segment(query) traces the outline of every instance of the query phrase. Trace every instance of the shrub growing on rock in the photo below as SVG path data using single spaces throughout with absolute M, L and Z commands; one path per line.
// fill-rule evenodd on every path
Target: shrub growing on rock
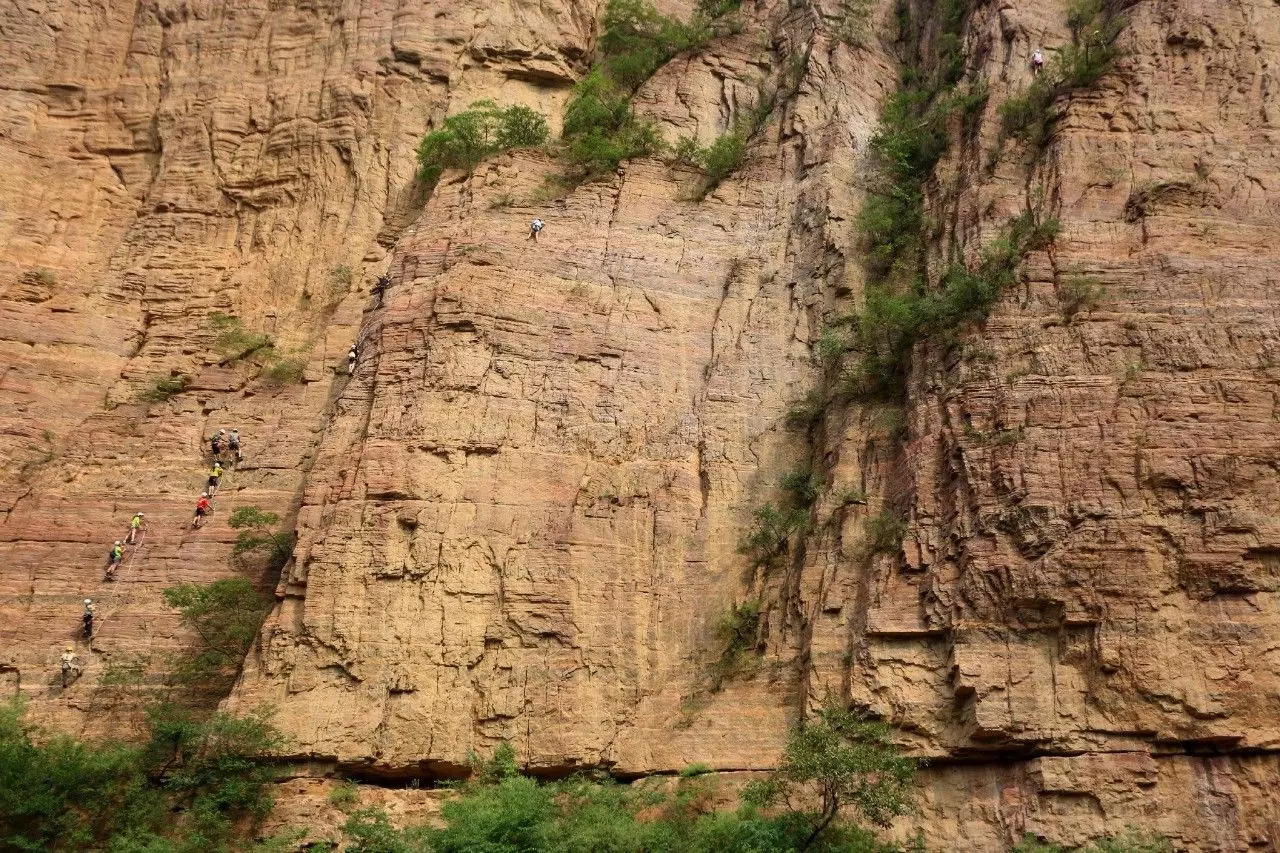
M 444 170 L 449 168 L 471 171 L 485 158 L 509 149 L 536 147 L 545 144 L 548 138 L 548 129 L 544 115 L 524 106 L 499 107 L 491 99 L 473 102 L 466 110 L 445 119 L 440 129 L 427 134 L 419 144 L 417 155 L 420 166 L 419 175 L 427 184 L 434 185 Z
M 0 703 L 0 849 L 21 851 L 108 850 L 123 853 L 214 853 L 262 850 L 259 845 L 234 837 L 237 822 L 254 823 L 271 810 L 270 783 L 277 773 L 261 756 L 279 747 L 283 740 L 263 712 L 241 717 L 225 714 L 198 714 L 164 702 L 148 709 L 146 739 L 137 746 L 110 740 L 100 744 L 81 742 L 64 735 L 46 736 L 24 723 L 21 702 Z

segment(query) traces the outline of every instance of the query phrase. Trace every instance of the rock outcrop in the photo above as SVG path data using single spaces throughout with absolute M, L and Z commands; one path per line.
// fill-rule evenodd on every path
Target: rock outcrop
M 1 162 L 16 179 L 1 190 L 0 402 L 0 507 L 6 554 L 0 682 L 26 695 L 40 721 L 98 733 L 137 703 L 97 684 L 111 663 L 150 654 L 155 669 L 187 640 L 159 597 L 165 585 L 232 574 L 227 507 L 253 504 L 295 517 L 299 542 L 229 707 L 273 703 L 294 757 L 371 782 L 459 777 L 469 753 L 509 740 L 532 772 L 553 776 L 592 766 L 629 779 L 702 761 L 735 776 L 772 767 L 790 722 L 833 695 L 885 716 L 929 763 L 915 826 L 939 849 L 1001 850 L 1025 832 L 1072 844 L 1137 823 L 1189 850 L 1274 850 L 1280 842 L 1280 612 L 1277 608 L 1280 333 L 1271 304 L 1278 237 L 1275 125 L 1280 6 L 1261 0 L 1126 2 L 1115 71 L 1055 101 L 1052 133 L 1042 149 L 1002 138 L 998 106 L 1029 83 L 1031 51 L 1070 43 L 1065 3 L 967 4 L 962 85 L 985 81 L 990 94 L 971 122 L 959 122 L 928 194 L 933 266 L 976 256 L 1011 216 L 1028 209 L 1061 222 L 1053 245 L 1031 253 L 987 320 L 914 349 L 904 406 L 849 401 L 816 351 L 824 326 L 859 307 L 864 282 L 857 215 L 873 164 L 868 143 L 900 73 L 893 10 L 882 4 L 861 40 L 834 36 L 845 6 L 747 4 L 743 29 L 664 66 L 635 97 L 666 135 L 711 141 L 774 89 L 778 100 L 740 171 L 699 200 L 694 171 L 648 158 L 627 162 L 615 179 L 556 189 L 564 165 L 548 152 L 509 152 L 425 191 L 413 181 L 413 149 L 430 121 L 484 96 L 557 114 L 591 54 L 598 11 L 569 4 L 400 8 L 392 4 L 124 4 L 6 11 Z M 812 473 L 820 486 L 778 569 L 759 572 L 738 544 L 788 472 Z M 200 439 L 218 425 L 240 425 L 250 450 L 205 531 L 182 530 L 201 481 Z M 303 365 L 302 382 L 274 388 L 254 365 L 218 352 L 211 311 L 233 314 Z M 103 592 L 105 614 L 85 679 L 67 691 L 51 687 L 56 650 L 76 626 L 79 598 Z M 759 600 L 758 656 L 727 678 L 712 677 L 731 607 Z M 140 507 L 155 521 L 113 589 L 97 582 L 106 547 Z M 335 822 L 317 782 L 299 778 L 282 788 L 284 822 Z M 167 403 L 133 402 L 157 378 L 181 372 L 191 383 Z M 867 546 L 880 518 L 902 519 L 902 549 Z M 808 428 L 787 414 L 815 388 L 826 404 Z M 389 265 L 393 286 L 378 300 L 362 284 Z M 432 814 L 434 799 L 412 792 L 405 814 Z M 348 380 L 341 355 L 358 339 L 362 358 Z M 534 215 L 548 223 L 535 243 L 526 230 Z

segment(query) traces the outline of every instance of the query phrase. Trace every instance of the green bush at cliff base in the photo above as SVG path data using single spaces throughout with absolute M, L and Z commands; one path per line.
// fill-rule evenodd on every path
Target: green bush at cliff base
M 419 144 L 417 155 L 420 166 L 419 174 L 423 181 L 433 185 L 445 169 L 473 170 L 483 159 L 509 149 L 537 147 L 547 143 L 548 127 L 544 116 L 528 107 L 516 106 L 500 108 L 493 101 L 483 100 L 472 103 L 466 110 L 445 119 L 441 128 L 426 135 Z
M 888 728 L 874 723 L 845 724 L 854 715 L 833 710 L 791 733 L 781 770 L 753 792 L 754 799 L 731 811 L 715 811 L 719 779 L 703 767 L 668 780 L 656 779 L 627 786 L 579 777 L 546 785 L 518 774 L 510 751 L 477 770 L 482 781 L 463 787 L 460 797 L 442 805 L 443 828 L 418 827 L 395 831 L 384 814 L 372 809 L 353 813 L 344 828 L 351 853 L 473 853 L 477 851 L 545 853 L 724 853 L 728 851 L 779 853 L 806 850 L 828 853 L 893 853 L 898 847 L 879 842 L 873 833 L 835 815 L 845 804 L 878 824 L 908 805 L 914 762 L 899 755 L 883 734 Z M 816 789 L 835 793 L 818 798 L 819 809 L 797 807 Z
M 239 717 L 223 714 L 201 715 L 162 703 L 147 712 L 147 740 L 138 746 L 111 741 L 97 744 L 81 742 L 64 735 L 45 736 L 23 722 L 23 705 L 18 701 L 0 705 L 0 849 L 26 851 L 110 850 L 114 853 L 200 853 L 236 850 L 258 850 L 259 846 L 234 838 L 236 821 L 254 823 L 270 811 L 269 783 L 276 777 L 272 767 L 258 757 L 280 746 L 280 736 L 262 713 Z

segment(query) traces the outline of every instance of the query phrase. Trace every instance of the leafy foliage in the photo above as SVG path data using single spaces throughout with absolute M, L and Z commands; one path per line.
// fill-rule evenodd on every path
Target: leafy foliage
M 1063 318 L 1069 321 L 1081 311 L 1088 312 L 1094 310 L 1105 294 L 1106 288 L 1097 278 L 1090 276 L 1074 276 L 1065 280 L 1059 288 L 1059 305 Z
M 223 355 L 222 364 L 245 359 L 261 350 L 273 348 L 274 342 L 268 335 L 250 332 L 244 328 L 242 321 L 237 317 L 220 312 L 213 312 L 209 315 L 208 322 L 211 329 L 218 333 L 215 342 L 215 347 Z
M 1068 10 L 1068 22 L 1073 34 L 1073 42 L 1062 47 L 1041 73 L 1020 94 L 1005 101 L 999 107 L 1003 134 L 1017 138 L 1035 147 L 1041 147 L 1048 139 L 1054 117 L 1052 106 L 1060 97 L 1090 86 L 1111 70 L 1118 55 L 1115 40 L 1125 23 L 1124 18 L 1106 15 L 1100 0 L 1076 0 Z
M 268 606 L 266 598 L 245 578 L 235 577 L 218 580 L 208 585 L 184 584 L 164 589 L 164 597 L 167 605 L 179 610 L 181 623 L 194 629 L 200 640 L 199 647 L 176 666 L 175 677 L 180 683 L 208 688 L 227 683 L 233 679 L 255 638 Z
M 907 529 L 907 523 L 901 516 L 890 509 L 886 508 L 876 515 L 868 518 L 866 528 L 866 537 L 867 547 L 871 553 L 877 553 L 893 555 L 901 551 L 903 539 Z
M 154 853 L 190 853 L 231 850 L 236 821 L 255 821 L 267 813 L 271 804 L 268 787 L 275 773 L 257 757 L 280 746 L 281 738 L 262 713 L 239 717 L 222 714 L 199 718 L 168 704 L 154 707 L 148 713 L 149 740 L 139 748 L 115 742 L 88 745 L 63 735 L 36 738 L 36 731 L 22 723 L 23 706 L 18 701 L 0 706 L 0 849 L 26 851 L 105 849 L 122 853 L 145 850 Z
M 705 44 L 713 35 L 704 11 L 697 14 L 689 24 L 663 15 L 647 0 L 610 0 L 603 16 L 604 31 L 598 45 L 598 61 L 589 74 L 577 84 L 565 110 L 562 135 L 569 161 L 578 169 L 578 178 L 591 179 L 613 174 L 623 160 L 660 152 L 667 146 L 652 122 L 636 117 L 630 106 L 630 95 L 663 64 L 679 53 Z
M 729 850 L 756 853 L 789 853 L 806 849 L 826 853 L 891 853 L 898 848 L 877 842 L 873 833 L 834 818 L 815 834 L 821 814 L 787 808 L 764 811 L 750 803 L 722 813 L 713 809 L 719 782 L 707 767 L 666 782 L 655 780 L 628 786 L 579 778 L 544 785 L 516 773 L 503 761 L 503 768 L 465 786 L 460 797 L 442 806 L 443 828 L 415 827 L 396 831 L 384 813 L 370 809 L 354 812 L 344 828 L 351 850 L 361 853 L 555 853 L 722 853 Z M 869 789 L 881 784 L 864 780 Z
M 712 690 L 720 690 L 725 681 L 742 674 L 755 662 L 759 644 L 759 630 L 761 615 L 761 600 L 753 599 L 731 607 L 715 626 L 715 634 L 721 650 L 719 655 L 709 669 Z
M 329 793 L 327 798 L 328 802 L 341 810 L 346 811 L 359 801 L 359 789 L 356 783 L 349 781 L 344 781 L 335 786 Z
M 298 384 L 302 379 L 306 366 L 306 361 L 301 358 L 279 357 L 269 359 L 260 375 L 265 384 L 272 387 L 282 387 L 288 385 Z
M 165 402 L 185 390 L 190 381 L 188 376 L 180 374 L 172 374 L 168 376 L 157 377 L 153 382 L 151 387 L 139 394 L 139 399 L 144 402 L 155 403 Z
M 686 137 L 680 139 L 674 151 L 674 158 L 677 162 L 701 169 L 703 173 L 703 180 L 694 196 L 700 199 L 704 197 L 728 176 L 737 171 L 745 160 L 749 131 L 739 122 L 735 127 L 718 137 L 711 146 L 704 148 L 698 146 L 696 140 Z
M 518 148 L 536 147 L 545 144 L 549 136 L 545 117 L 530 108 L 522 106 L 499 107 L 491 99 L 473 102 L 466 110 L 445 119 L 440 129 L 427 134 L 420 142 L 417 153 L 420 166 L 419 174 L 424 182 L 434 185 L 444 170 L 452 168 L 470 171 L 484 159 L 502 151 Z
M 1022 257 L 1028 252 L 1046 247 L 1058 234 L 1057 220 L 1039 218 L 1030 210 L 1010 221 L 1003 235 L 985 248 L 977 265 L 971 269 L 956 261 L 943 273 L 937 289 L 927 289 L 922 271 L 904 282 L 901 278 L 884 278 L 867 286 L 864 311 L 854 319 L 856 347 L 860 356 L 857 372 L 851 378 L 853 391 L 869 397 L 892 397 L 902 392 L 908 355 L 918 341 L 930 335 L 949 334 L 961 325 L 983 319 L 1004 290 L 1015 283 Z
M 778 507 L 771 503 L 767 503 L 753 511 L 753 524 L 740 545 L 739 550 L 750 557 L 753 566 L 766 569 L 774 567 L 787 550 L 790 538 L 805 528 L 808 521 L 808 510 L 804 507 Z
M 588 179 L 615 173 L 622 160 L 655 153 L 663 148 L 664 143 L 653 123 L 636 118 L 631 109 L 628 91 L 617 84 L 597 67 L 575 86 L 573 95 L 565 108 L 563 133 L 569 159 Z
M 267 571 L 278 572 L 290 557 L 294 543 L 294 534 L 288 531 L 273 532 L 271 528 L 279 522 L 278 514 L 264 511 L 255 505 L 235 508 L 228 522 L 229 526 L 240 531 L 232 551 L 233 557 L 242 559 L 253 552 L 267 555 Z
M 598 44 L 603 72 L 614 82 L 633 92 L 662 65 L 677 54 L 706 44 L 713 35 L 704 14 L 696 15 L 691 22 L 685 23 L 663 15 L 647 0 L 609 0 L 603 18 L 604 31 Z
M 813 825 L 804 849 L 810 846 L 835 821 L 842 808 L 851 807 L 873 824 L 887 827 L 894 817 L 906 813 L 910 806 L 916 766 L 913 760 L 903 756 L 891 740 L 892 728 L 886 724 L 865 719 L 843 708 L 829 704 L 810 722 L 792 730 L 778 769 L 767 781 L 750 785 L 743 796 L 761 806 L 801 796 L 806 789 L 817 787 L 821 807 L 816 815 L 805 813 Z

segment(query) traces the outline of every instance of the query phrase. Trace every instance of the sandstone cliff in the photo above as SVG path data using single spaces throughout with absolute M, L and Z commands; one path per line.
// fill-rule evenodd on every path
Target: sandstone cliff
M 869 142 L 903 63 L 924 62 L 940 35 L 933 3 L 910 4 L 925 58 L 913 54 L 887 3 L 860 44 L 835 37 L 843 6 L 748 2 L 741 30 L 655 74 L 635 99 L 670 139 L 692 134 L 706 144 L 759 99 L 760 84 L 779 90 L 773 117 L 753 139 L 745 168 L 695 202 L 696 175 L 650 158 L 628 162 L 614 179 L 549 193 L 562 164 L 544 153 L 516 152 L 452 174 L 428 196 L 413 180 L 413 146 L 432 122 L 482 96 L 557 113 L 592 51 L 598 9 L 559 4 L 439 4 L 430 10 L 375 1 L 298 4 L 38 4 L 4 11 L 0 538 L 6 543 L 0 672 L 43 721 L 101 733 L 131 699 L 96 685 L 111 663 L 148 654 L 154 669 L 186 642 L 159 590 L 232 573 L 228 508 L 251 503 L 296 517 L 299 543 L 277 586 L 277 603 L 230 699 L 232 708 L 267 702 L 315 776 L 335 769 L 371 783 L 462 774 L 468 750 L 515 745 L 532 772 L 603 766 L 622 777 L 664 773 L 703 760 L 726 772 L 769 769 L 788 724 L 830 694 L 882 713 L 931 762 L 912 820 L 941 849 L 1001 849 L 1025 831 L 1072 844 L 1131 823 L 1160 830 L 1185 850 L 1274 850 L 1280 841 L 1280 618 L 1276 608 L 1278 327 L 1271 307 L 1276 242 L 1276 59 L 1280 55 L 1280 7 L 1262 0 L 1124 3 L 1115 72 L 1057 101 L 1053 132 L 1044 148 L 1004 140 L 996 108 L 1028 83 L 1035 47 L 1067 44 L 1066 3 L 968 3 L 961 30 L 963 85 L 987 82 L 989 98 L 953 137 L 927 195 L 936 270 L 953 256 L 973 260 L 1010 217 L 1030 208 L 1058 219 L 1062 230 L 1050 247 L 1030 253 L 987 321 L 915 348 L 902 412 L 840 395 L 815 344 L 834 318 L 858 309 L 865 281 L 856 214 L 873 178 Z M 810 471 L 822 485 L 779 570 L 755 571 L 737 546 L 786 473 Z M 305 365 L 300 383 L 278 387 L 218 351 L 212 311 L 238 317 Z M 185 530 L 201 480 L 200 440 L 218 426 L 240 426 L 249 463 L 228 477 L 218 512 L 203 531 Z M 716 625 L 736 603 L 761 601 L 760 658 L 715 689 Z M 103 604 L 86 678 L 67 691 L 52 686 L 53 661 L 86 594 Z M 152 528 L 113 588 L 98 582 L 105 547 L 144 508 Z M 901 549 L 868 547 L 881 516 L 905 520 Z M 168 403 L 135 402 L 159 376 L 192 378 Z M 786 413 L 817 388 L 827 404 L 811 427 Z M 383 300 L 368 298 L 366 281 L 389 266 L 393 285 Z M 352 340 L 363 352 L 356 375 L 335 370 Z M 536 245 L 527 240 L 527 220 L 549 223 Z

